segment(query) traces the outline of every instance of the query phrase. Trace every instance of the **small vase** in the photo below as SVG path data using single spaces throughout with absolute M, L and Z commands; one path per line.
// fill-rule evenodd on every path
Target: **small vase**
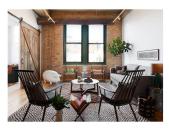
M 63 110 L 56 110 L 56 120 L 57 122 L 62 121 L 62 118 Z

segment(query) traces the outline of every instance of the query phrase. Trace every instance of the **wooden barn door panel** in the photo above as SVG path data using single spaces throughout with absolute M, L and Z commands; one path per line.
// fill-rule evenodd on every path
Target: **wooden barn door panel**
M 40 70 L 40 35 L 39 31 L 30 26 L 25 23 L 22 23 L 21 26 L 22 26 L 21 33 L 21 47 L 20 54 L 21 58 L 20 63 L 20 68 L 23 69 L 33 70 L 37 72 L 39 76 Z M 27 46 L 28 43 L 28 45 L 32 54 L 32 57 L 31 58 L 31 55 Z M 33 64 L 33 61 L 32 58 L 33 56 L 34 62 Z M 34 63 L 36 64 L 34 66 Z M 23 32 L 22 31 L 23 28 Z M 22 33 L 24 32 L 24 34 Z M 25 34 L 25 38 L 24 37 Z M 26 38 L 26 40 L 24 39 Z M 27 40 L 27 43 L 26 42 Z M 37 71 L 36 70 L 37 68 Z

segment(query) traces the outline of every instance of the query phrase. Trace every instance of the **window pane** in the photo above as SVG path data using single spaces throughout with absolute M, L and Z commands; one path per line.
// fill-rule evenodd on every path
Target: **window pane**
M 81 25 L 67 25 L 66 30 L 67 28 L 66 33 L 66 38 L 67 42 L 81 42 Z
M 103 25 L 89 25 L 89 43 L 103 43 L 104 40 L 103 39 L 104 35 L 102 34 L 104 34 L 104 30 Z
M 81 62 L 81 44 L 66 44 L 66 62 Z
M 103 44 L 89 44 L 89 62 L 103 62 L 104 60 L 104 48 Z

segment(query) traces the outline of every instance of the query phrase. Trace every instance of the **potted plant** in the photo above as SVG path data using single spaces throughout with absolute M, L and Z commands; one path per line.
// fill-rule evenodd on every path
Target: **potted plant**
M 108 51 L 114 56 L 120 55 L 121 54 L 125 52 L 129 52 L 127 51 L 131 50 L 131 46 L 132 44 L 124 42 L 126 41 L 121 41 L 123 40 L 119 37 L 116 38 L 112 40 L 112 41 L 108 46 Z
M 66 108 L 70 108 L 68 107 L 69 101 L 62 96 L 60 95 L 56 95 L 52 100 L 52 106 L 55 108 L 56 112 L 56 121 L 62 121 L 62 113 L 63 113 L 62 109 L 66 107 Z

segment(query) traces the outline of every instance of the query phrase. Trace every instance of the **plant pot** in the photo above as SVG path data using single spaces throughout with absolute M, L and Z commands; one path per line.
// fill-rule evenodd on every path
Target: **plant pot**
M 56 115 L 56 120 L 57 122 L 62 121 L 62 118 L 63 110 L 56 110 L 56 114 L 55 117 Z

